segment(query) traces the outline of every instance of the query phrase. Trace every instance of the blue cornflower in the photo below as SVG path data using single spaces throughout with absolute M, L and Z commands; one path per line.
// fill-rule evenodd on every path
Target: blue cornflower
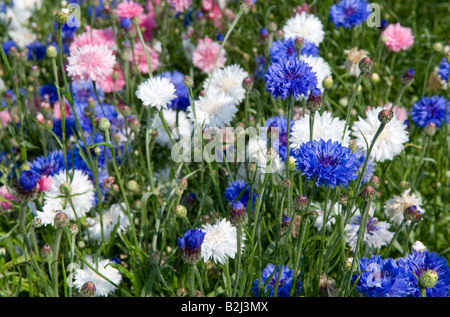
M 365 173 L 362 179 L 362 184 L 363 184 L 370 180 L 370 179 L 373 175 L 374 174 L 375 166 L 372 159 L 370 157 L 369 159 L 366 168 L 366 169 Z M 358 149 L 354 153 L 354 154 L 356 158 L 356 162 L 358 170 L 359 173 L 363 167 L 366 156 L 366 152 Z
M 398 260 L 400 266 L 403 266 L 407 272 L 407 275 L 413 288 L 409 294 L 416 297 L 420 297 L 420 293 L 418 280 L 423 273 L 430 270 L 434 271 L 437 275 L 437 281 L 434 287 L 428 288 L 426 290 L 427 297 L 448 297 L 450 289 L 450 268 L 445 258 L 440 256 L 435 252 L 430 252 L 426 250 L 422 252 L 415 251 Z
M 320 141 L 314 140 L 312 144 L 308 142 L 303 143 L 299 148 L 294 151 L 293 155 L 296 160 L 296 169 L 302 171 L 309 181 L 314 179 L 317 187 L 323 185 L 333 188 L 340 185 L 347 186 L 348 182 L 356 179 L 358 169 L 355 155 L 347 148 L 342 146 L 338 141 L 332 142 L 332 140 L 324 141 L 322 138 Z
M 423 128 L 429 124 L 434 123 L 438 129 L 441 127 L 441 122 L 446 123 L 446 110 L 449 114 L 450 102 L 448 103 L 446 108 L 446 100 L 444 97 L 436 96 L 431 97 L 422 97 L 418 102 L 414 103 L 410 112 L 411 118 L 413 122 L 417 124 L 421 128 Z
M 65 44 L 66 43 L 74 38 L 74 36 L 80 25 L 80 22 L 76 19 L 75 15 L 70 15 L 69 17 L 70 21 L 69 19 L 65 24 L 61 25 L 61 30 L 62 40 Z M 55 30 L 57 30 L 58 24 L 55 20 L 54 25 Z M 55 47 L 58 48 L 57 44 Z
M 26 46 L 27 50 L 27 56 L 28 60 L 34 60 L 39 61 L 43 59 L 46 55 L 46 46 L 39 42 L 40 41 L 36 41 L 31 43 Z
M 199 229 L 191 229 L 187 231 L 186 230 L 185 234 L 177 239 L 177 244 L 180 249 L 182 253 L 182 257 L 185 262 L 189 264 L 196 264 L 201 258 L 201 246 L 203 242 L 206 233 Z
M 69 138 L 73 135 L 77 128 L 76 121 L 73 115 L 65 118 L 66 137 Z M 52 131 L 60 138 L 62 138 L 62 122 L 61 118 L 53 121 L 53 126 Z
M 52 176 L 57 174 L 65 168 L 64 163 L 64 155 L 63 151 L 59 150 L 53 150 L 46 156 L 41 156 L 36 158 L 31 162 L 29 163 L 30 169 L 35 172 L 41 176 Z
M 34 188 L 35 188 L 40 177 L 39 174 L 32 170 L 25 170 L 21 172 L 19 179 L 19 184 L 22 188 L 22 189 L 26 191 L 30 191 Z
M 283 161 L 286 161 L 287 157 L 287 119 L 283 116 L 273 116 L 266 121 L 266 128 L 268 129 L 268 133 L 275 133 L 274 129 L 278 129 L 278 139 L 272 139 L 271 142 L 272 142 L 271 147 L 278 150 L 278 152 Z M 291 119 L 290 128 L 291 130 L 295 122 Z
M 87 103 L 87 102 L 89 98 L 93 98 L 97 101 L 96 96 L 94 90 L 92 81 L 73 81 L 72 84 L 74 103 Z M 100 88 L 98 84 L 97 87 L 97 92 L 101 101 L 103 101 L 104 97 L 104 93 Z
M 125 18 L 120 19 L 120 23 L 121 27 L 125 29 L 129 29 L 132 25 L 132 22 L 130 18 L 127 17 Z
M 17 46 L 14 41 L 10 40 L 9 40 L 2 43 L 2 46 L 6 56 L 10 55 L 9 54 L 9 50 L 13 47 L 15 47 L 17 50 Z
M 297 48 L 294 46 L 295 38 L 287 38 L 289 39 L 275 41 L 270 48 L 270 52 L 271 62 L 273 63 L 283 59 L 292 58 L 298 58 Z M 309 41 L 305 40 L 303 41 L 304 45 L 301 51 L 301 55 L 309 56 L 308 55 L 314 56 L 318 56 L 319 50 L 317 46 L 313 43 Z
M 265 74 L 266 86 L 266 91 L 271 93 L 274 98 L 279 98 L 284 99 L 287 97 L 298 97 L 302 95 L 307 97 L 310 90 L 316 87 L 318 83 L 316 73 L 312 71 L 312 67 L 310 67 L 308 63 L 297 59 L 287 59 L 283 60 L 280 60 L 274 63 L 270 66 Z
M 225 197 L 230 203 L 231 205 L 234 201 L 238 200 L 247 208 L 248 203 L 250 199 L 250 185 L 248 184 L 243 180 L 237 180 L 233 182 L 225 189 Z M 253 206 L 255 203 L 257 194 L 254 190 L 253 195 Z
M 277 293 L 277 297 L 289 297 L 291 291 L 293 279 L 293 269 L 289 269 L 288 265 L 284 265 L 280 273 L 280 264 L 276 268 L 274 264 L 269 264 L 261 271 L 261 280 L 258 284 L 258 279 L 254 280 L 252 287 L 253 296 L 257 297 L 264 296 L 274 297 L 274 289 L 277 284 L 278 278 L 279 278 Z M 298 296 L 302 287 L 302 283 L 299 276 L 297 287 L 296 296 Z M 264 284 L 266 284 L 263 294 L 260 294 L 259 291 L 260 286 L 264 288 Z
M 439 69 L 438 73 L 442 80 L 446 81 L 447 83 L 448 79 L 450 70 L 450 64 L 447 60 L 446 58 L 442 58 L 442 59 L 439 65 Z
M 373 255 L 369 258 L 365 257 L 359 261 L 360 267 L 360 273 L 357 273 L 352 276 L 352 284 L 359 278 L 355 288 L 364 296 L 369 297 L 406 297 L 411 289 L 411 285 L 406 273 L 404 267 L 398 265 L 394 259 L 388 258 L 383 260 L 380 255 L 377 256 Z
M 58 94 L 56 86 L 53 84 L 45 84 L 39 87 L 39 94 L 42 100 L 45 100 L 45 96 L 47 95 L 49 99 L 49 102 L 52 104 L 58 101 Z
M 184 83 L 185 75 L 178 71 L 174 70 L 173 72 L 167 71 L 161 74 L 162 77 L 167 78 L 175 86 L 176 92 L 175 91 L 176 98 L 174 98 L 168 106 L 169 108 L 182 110 L 186 110 L 190 106 L 189 93 L 188 89 Z
M 255 59 L 255 64 L 256 64 L 254 73 L 256 78 L 263 78 L 265 74 L 265 57 L 262 55 L 257 55 L 259 56 L 255 56 L 254 61 Z
M 336 27 L 343 27 L 348 29 L 361 24 L 366 21 L 369 16 L 371 12 L 368 2 L 364 0 L 341 0 L 338 4 L 333 4 L 330 8 L 329 15 L 330 19 Z

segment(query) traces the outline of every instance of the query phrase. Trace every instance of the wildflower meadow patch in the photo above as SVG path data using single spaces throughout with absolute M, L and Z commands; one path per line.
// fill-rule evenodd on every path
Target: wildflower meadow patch
M 450 289 L 450 197 L 449 134 L 450 4 L 446 1 L 329 0 L 325 1 L 199 0 L 98 0 L 94 1 L 0 0 L 0 297 L 139 297 L 182 298 L 176 311 L 209 312 L 227 309 L 237 312 L 271 311 L 264 297 L 448 297 Z M 195 298 L 244 298 L 259 302 L 222 303 L 186 301 Z

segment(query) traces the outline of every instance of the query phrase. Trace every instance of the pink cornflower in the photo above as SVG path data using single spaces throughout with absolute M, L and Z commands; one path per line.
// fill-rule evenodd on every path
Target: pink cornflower
M 100 86 L 103 91 L 103 92 L 108 93 L 115 91 L 117 92 L 121 90 L 125 85 L 125 80 L 123 74 L 123 73 L 117 64 L 114 68 L 113 73 L 106 78 L 106 79 L 100 82 Z M 115 81 L 115 90 L 114 87 L 114 81 L 113 76 L 114 74 L 118 75 Z
M 394 105 L 392 108 L 392 111 L 396 114 L 398 119 L 401 121 L 407 120 L 408 118 L 408 112 L 405 108 Z M 382 107 L 385 109 L 390 109 L 392 105 L 392 103 L 389 103 Z
M 118 6 L 116 11 L 117 15 L 120 19 L 125 18 L 132 18 L 135 16 L 139 16 L 143 13 L 144 9 L 139 3 L 132 1 L 122 1 Z
M 88 80 L 96 82 L 102 81 L 112 74 L 116 59 L 111 49 L 104 45 L 102 46 L 94 46 L 89 44 L 78 48 L 68 57 L 67 71 L 69 76 L 76 80 Z
M 53 106 L 53 118 L 56 120 L 62 119 L 61 118 L 60 104 L 58 100 Z M 65 105 L 64 110 L 65 116 L 66 118 L 70 116 L 70 106 L 67 100 L 65 100 Z
M 11 203 L 12 201 L 17 202 L 19 201 L 13 194 L 9 192 L 6 186 L 7 185 L 4 185 L 0 187 L 0 197 L 5 198 L 3 199 L 7 201 L 0 200 L 0 211 L 6 211 L 13 208 L 12 204 Z
M 144 28 L 145 29 L 142 33 L 144 40 L 147 42 L 151 41 L 153 37 L 153 31 L 157 26 L 154 13 L 153 14 L 149 13 L 150 14 L 143 14 L 138 18 L 140 19 L 139 26 Z
M 44 192 L 49 190 L 51 188 L 52 180 L 51 176 L 42 176 L 38 181 L 39 187 L 39 191 L 40 191 Z
M 7 125 L 10 120 L 11 122 L 11 116 L 8 110 L 9 109 L 5 109 L 2 111 L 0 111 L 0 118 L 4 126 L 6 126 Z
M 116 46 L 114 35 L 112 28 L 102 29 L 92 29 L 92 42 L 91 39 L 91 35 L 90 26 L 86 26 L 84 33 L 79 34 L 74 37 L 73 41 L 70 45 L 69 51 L 72 52 L 77 49 L 76 48 L 84 46 L 89 44 L 96 45 L 104 45 L 113 50 Z
M 215 61 L 219 53 L 220 48 L 220 44 L 214 42 L 207 36 L 203 39 L 199 39 L 197 47 L 193 54 L 193 64 L 204 72 L 207 73 L 211 73 L 214 67 Z M 217 62 L 216 68 L 221 68 L 225 65 L 226 59 L 225 54 L 225 50 L 222 50 Z
M 399 22 L 398 24 L 389 24 L 386 28 L 381 34 L 382 38 L 386 41 L 384 43 L 386 47 L 392 51 L 397 52 L 401 50 L 406 50 L 414 44 L 414 36 L 411 29 L 406 27 L 401 26 Z
M 148 74 L 149 70 L 146 57 L 144 48 L 140 42 L 137 42 L 134 46 L 134 55 L 136 62 L 138 70 L 143 74 Z M 151 67 L 152 71 L 156 70 L 159 65 L 159 55 L 157 52 L 147 45 L 146 46 L 147 50 L 149 54 L 151 62 Z M 134 67 L 133 52 L 131 52 L 130 51 L 129 60 L 133 65 Z
M 176 12 L 183 12 L 187 9 L 188 9 L 191 4 L 192 4 L 192 0 L 168 0 L 169 5 L 174 8 L 175 8 Z

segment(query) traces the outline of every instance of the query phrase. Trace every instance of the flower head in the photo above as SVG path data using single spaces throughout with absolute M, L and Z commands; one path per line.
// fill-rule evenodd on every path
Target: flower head
M 444 56 L 441 61 L 439 65 L 439 69 L 438 73 L 441 79 L 446 82 L 448 81 L 448 79 L 450 71 L 450 64 Z
M 93 218 L 87 218 L 86 222 L 88 229 L 90 239 L 93 239 L 93 241 L 100 242 L 102 241 L 102 230 L 101 225 L 103 222 L 103 236 L 106 241 L 110 236 L 117 224 L 117 231 L 114 231 L 119 233 L 125 231 L 130 225 L 128 218 L 124 212 L 125 204 L 124 203 L 120 204 L 114 204 L 107 210 L 102 214 L 102 218 L 100 221 L 100 215 L 98 214 Z
M 288 59 L 284 60 L 281 60 L 272 64 L 268 69 L 265 75 L 266 87 L 266 91 L 270 93 L 275 98 L 279 98 L 284 99 L 288 97 L 298 97 L 302 95 L 308 96 L 310 90 L 314 88 L 318 85 L 318 78 L 310 65 L 307 62 L 296 59 Z
M 380 222 L 377 217 L 374 217 L 374 213 L 375 209 L 371 206 L 368 212 L 369 212 L 369 218 L 367 224 L 363 242 L 367 247 L 372 248 L 378 249 L 383 246 L 388 244 L 391 241 L 394 233 L 387 230 L 392 226 L 386 222 Z M 347 232 L 347 242 L 353 251 L 355 250 L 357 239 L 358 234 L 361 222 L 361 214 L 359 209 L 358 209 L 345 227 L 345 231 Z
M 204 39 L 199 39 L 198 44 L 193 54 L 193 64 L 198 68 L 204 72 L 210 74 L 214 67 L 215 62 L 220 50 L 221 44 L 214 42 L 206 35 Z M 226 59 L 225 54 L 225 50 L 222 50 L 219 57 L 217 61 L 216 68 L 221 68 L 225 65 Z
M 276 134 L 276 138 L 272 138 L 271 143 L 272 148 L 277 149 L 279 154 L 283 161 L 286 161 L 287 157 L 287 133 L 288 129 L 291 129 L 290 133 L 292 133 L 292 128 L 294 124 L 294 121 L 290 121 L 289 128 L 287 120 L 284 116 L 274 116 L 267 119 L 266 123 L 266 127 L 270 134 Z
M 216 70 L 213 75 L 208 77 L 204 82 L 203 88 L 207 90 L 207 94 L 216 95 L 222 93 L 232 98 L 235 104 L 239 104 L 245 97 L 245 90 L 243 86 L 243 82 L 246 77 L 248 77 L 248 73 L 240 66 L 235 64 Z
M 360 49 L 359 51 L 355 46 L 354 48 L 353 48 L 349 50 L 344 50 L 344 52 L 347 56 L 345 63 L 345 66 L 350 75 L 358 77 L 360 73 L 361 72 L 359 66 L 359 61 L 368 56 L 368 52 L 365 50 Z
M 230 204 L 237 200 L 243 203 L 246 209 L 250 198 L 250 184 L 248 184 L 243 180 L 237 180 L 233 182 L 225 189 L 225 197 Z M 255 204 L 257 195 L 255 191 L 253 191 L 253 205 Z
M 218 264 L 224 264 L 227 258 L 234 258 L 237 252 L 242 252 L 242 250 L 237 251 L 237 237 L 236 228 L 230 222 L 225 219 L 217 220 L 215 224 L 206 224 L 202 226 L 202 229 L 205 233 L 201 251 L 203 259 L 205 262 L 209 259 Z
M 304 11 L 299 14 L 298 13 L 294 16 L 288 19 L 282 30 L 285 38 L 302 38 L 313 43 L 317 46 L 323 41 L 325 33 L 323 29 L 323 25 L 318 17 L 305 11 Z
M 116 61 L 113 51 L 104 45 L 100 46 L 95 46 L 88 44 L 75 49 L 68 58 L 68 64 L 67 69 L 68 75 L 72 77 L 75 80 L 90 80 L 95 82 L 99 82 L 105 79 L 112 74 L 114 65 Z
M 289 38 L 282 40 L 280 39 L 274 42 L 270 48 L 270 55 L 272 63 L 285 59 L 290 58 L 298 58 L 298 50 L 295 45 L 296 38 Z M 317 56 L 319 52 L 318 47 L 313 43 L 307 40 L 302 41 L 304 44 L 300 51 L 301 55 L 308 55 Z
M 168 107 L 172 100 L 176 98 L 175 92 L 176 91 L 174 86 L 167 78 L 156 76 L 146 80 L 146 81 L 140 84 L 136 92 L 136 96 L 142 101 L 144 106 L 148 106 L 156 108 L 159 111 Z
M 357 170 L 356 159 L 349 149 L 343 146 L 337 141 L 333 142 L 332 140 L 324 141 L 322 138 L 320 141 L 314 140 L 313 143 L 309 142 L 301 144 L 299 148 L 294 151 L 293 155 L 296 160 L 296 169 L 302 171 L 302 175 L 305 175 L 308 181 L 314 179 L 317 187 L 323 185 L 333 188 L 340 185 L 347 186 L 349 182 L 357 178 Z
M 177 238 L 177 243 L 182 253 L 183 260 L 189 264 L 196 264 L 201 258 L 201 249 L 204 238 L 206 233 L 199 229 L 189 229 L 182 237 Z
M 348 29 L 361 24 L 366 21 L 370 14 L 371 13 L 368 2 L 364 0 L 341 0 L 339 3 L 333 4 L 330 8 L 329 15 L 330 19 L 336 27 L 343 27 Z
M 400 195 L 395 195 L 384 203 L 384 212 L 391 222 L 396 224 L 400 224 L 404 218 L 404 212 L 407 208 L 411 206 L 415 206 L 423 212 L 421 200 L 415 193 L 411 193 L 411 189 L 405 191 Z
M 198 125 L 204 125 L 213 128 L 224 128 L 230 124 L 238 110 L 234 101 L 233 98 L 222 93 L 216 95 L 207 93 L 205 96 L 200 96 L 198 100 L 195 101 L 195 116 L 193 110 L 192 106 L 187 107 L 188 117 L 194 122 L 196 118 Z
M 437 128 L 440 128 L 442 123 L 446 124 L 446 110 L 447 112 L 447 116 L 450 116 L 450 101 L 448 101 L 446 106 L 446 98 L 438 96 L 433 96 L 431 97 L 422 97 L 419 101 L 414 103 L 410 112 L 411 118 L 413 122 L 417 124 L 420 128 L 424 128 L 431 123 L 435 124 Z
M 285 265 L 280 269 L 280 265 L 276 266 L 272 264 L 268 264 L 261 272 L 261 282 L 256 279 L 253 283 L 252 288 L 253 296 L 257 297 L 261 296 L 265 296 L 274 297 L 274 289 L 278 282 L 277 297 L 289 297 L 291 292 L 292 284 L 294 281 L 294 270 Z M 295 295 L 298 296 L 302 287 L 302 283 L 299 276 L 297 284 L 297 289 Z M 266 283 L 268 283 L 262 291 L 262 295 L 260 292 L 260 288 L 263 288 Z M 267 280 L 270 278 L 269 282 Z
M 404 144 L 409 140 L 407 129 L 407 126 L 400 120 L 394 112 L 394 116 L 391 121 L 387 123 L 374 144 L 370 157 L 376 162 L 382 162 L 388 160 L 392 160 L 397 155 L 401 153 L 404 148 Z M 355 139 L 356 146 L 361 149 L 366 149 L 366 141 L 370 145 L 380 125 L 378 117 L 379 112 L 384 109 L 381 107 L 366 110 L 366 118 L 359 117 L 359 120 L 354 123 L 352 127 L 352 134 Z
M 162 77 L 169 79 L 171 83 L 175 86 L 176 90 L 176 98 L 169 104 L 169 108 L 182 110 L 186 110 L 189 105 L 190 105 L 188 89 L 184 83 L 185 75 L 178 71 L 175 70 L 171 72 L 167 71 L 161 74 Z
M 320 139 L 327 140 L 338 141 L 345 147 L 349 147 L 350 137 L 350 131 L 347 130 L 342 140 L 342 135 L 345 125 L 345 121 L 333 116 L 330 112 L 324 112 L 321 114 L 317 111 L 314 118 L 313 135 L 313 139 L 319 141 Z M 292 149 L 296 149 L 302 144 L 311 140 L 310 139 L 309 114 L 306 114 L 299 119 L 295 121 L 292 127 L 292 132 L 290 136 L 290 145 Z
M 173 109 L 169 108 L 170 109 L 163 109 L 162 114 L 171 132 L 171 136 L 174 141 L 177 142 L 181 141 L 184 144 L 188 144 L 191 140 L 191 134 L 193 127 L 191 120 L 187 116 L 186 112 L 182 111 L 177 111 Z M 156 142 L 161 145 L 164 146 L 172 147 L 172 142 L 166 130 L 162 124 L 160 117 L 158 116 L 155 122 L 155 126 L 158 127 L 157 131 L 158 133 L 155 139 Z
M 143 74 L 149 74 L 149 68 L 145 51 L 146 48 L 148 54 L 150 58 L 151 70 L 154 71 L 158 68 L 159 64 L 159 53 L 147 45 L 143 46 L 139 41 L 134 46 L 134 50 L 130 51 L 128 59 L 131 62 L 133 66 L 138 68 L 139 72 Z
M 357 273 L 352 276 L 352 281 L 355 282 L 357 278 L 359 278 L 356 284 L 356 288 L 363 296 L 370 297 L 405 297 L 410 289 L 410 283 L 406 276 L 404 268 L 398 265 L 394 259 L 389 258 L 383 260 L 380 255 L 376 256 L 372 255 L 370 258 L 364 257 L 359 261 L 361 273 Z
M 384 45 L 390 50 L 394 52 L 398 52 L 402 50 L 406 50 L 414 44 L 414 36 L 411 29 L 406 27 L 401 26 L 399 22 L 395 24 L 389 24 L 383 32 L 382 31 L 381 37 L 385 39 Z
M 131 19 L 135 16 L 139 16 L 143 13 L 144 9 L 138 2 L 135 2 L 131 0 L 127 0 L 119 3 L 117 7 L 117 15 L 120 19 L 127 18 Z

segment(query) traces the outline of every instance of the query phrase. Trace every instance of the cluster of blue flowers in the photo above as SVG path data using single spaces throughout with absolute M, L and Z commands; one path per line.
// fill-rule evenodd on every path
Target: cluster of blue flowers
M 382 259 L 381 255 L 375 256 L 373 255 L 369 258 L 365 257 L 360 260 L 360 271 L 353 275 L 352 279 L 356 284 L 356 289 L 363 295 L 367 297 L 420 297 L 420 289 L 425 287 L 427 297 L 447 297 L 450 289 L 450 268 L 445 259 L 436 253 L 427 251 L 414 251 L 404 257 L 397 260 L 390 258 Z M 430 272 L 437 277 L 436 282 L 427 280 L 425 272 Z
M 449 116 L 450 110 L 450 102 L 446 102 L 446 98 L 438 96 L 434 96 L 430 97 L 424 97 L 422 98 L 412 106 L 410 113 L 412 121 L 416 124 L 421 128 L 423 128 L 430 124 L 430 123 L 435 124 L 438 129 L 440 128 L 442 123 L 446 124 Z
M 348 29 L 362 24 L 370 16 L 371 10 L 367 1 L 363 0 L 341 0 L 338 4 L 333 4 L 330 8 L 329 15 L 330 19 L 336 27 L 343 27 Z

